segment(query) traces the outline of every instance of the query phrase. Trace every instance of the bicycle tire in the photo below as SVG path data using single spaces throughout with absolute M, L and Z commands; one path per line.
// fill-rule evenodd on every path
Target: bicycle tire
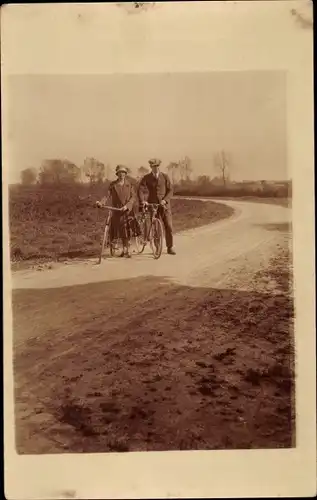
M 141 236 L 136 236 L 135 240 L 136 242 L 136 246 L 137 252 L 138 254 L 142 254 L 145 248 L 147 239 L 146 229 L 147 229 L 145 220 L 143 219 L 144 220 L 139 220 L 139 223 L 141 227 Z
M 105 227 L 103 237 L 100 251 L 98 264 L 101 264 L 102 259 L 103 255 L 108 243 L 109 243 L 109 226 L 108 223 Z
M 164 235 L 162 223 L 159 218 L 154 218 L 152 222 L 151 229 L 150 238 L 150 242 L 154 258 L 159 259 L 162 253 L 163 245 L 163 235 Z

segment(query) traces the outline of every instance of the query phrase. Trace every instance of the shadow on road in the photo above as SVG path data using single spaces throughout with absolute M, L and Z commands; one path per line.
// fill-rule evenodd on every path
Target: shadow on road
M 18 290 L 13 292 L 14 334 L 14 362 L 16 406 L 17 448 L 19 453 L 103 452 L 111 451 L 274 448 L 294 446 L 294 405 L 293 334 L 292 330 L 293 304 L 289 297 L 230 290 L 195 288 L 175 285 L 161 278 L 143 278 L 43 290 Z

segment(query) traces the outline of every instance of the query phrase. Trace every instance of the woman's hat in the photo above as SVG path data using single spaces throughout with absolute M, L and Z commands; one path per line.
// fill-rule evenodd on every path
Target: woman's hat
M 161 160 L 156 158 L 153 158 L 149 160 L 150 167 L 151 166 L 159 166 L 161 164 Z
M 123 165 L 117 165 L 116 170 L 116 174 L 120 173 L 118 172 L 123 172 L 127 174 L 128 173 L 128 169 Z

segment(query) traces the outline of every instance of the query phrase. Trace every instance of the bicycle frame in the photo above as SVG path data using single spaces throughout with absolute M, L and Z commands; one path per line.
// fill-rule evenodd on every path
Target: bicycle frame
M 163 238 L 164 232 L 164 228 L 159 211 L 160 205 L 156 203 L 150 203 L 142 207 L 142 212 L 143 238 L 143 243 L 142 248 L 140 253 L 142 253 L 148 241 L 149 242 L 155 259 L 160 258 L 162 251 Z
M 127 213 L 121 212 L 123 211 L 119 208 L 106 205 L 101 205 L 100 208 L 107 209 L 110 211 L 106 220 L 105 229 L 110 226 L 111 221 L 112 217 L 112 212 L 120 212 L 127 218 L 128 222 L 130 218 L 132 220 L 135 219 L 137 221 L 136 217 L 132 215 L 133 216 L 129 216 Z M 132 236 L 129 241 L 129 245 L 131 244 L 131 240 L 138 238 L 136 236 Z M 114 238 L 116 239 L 112 241 L 116 241 L 118 239 Z M 110 244 L 111 246 L 111 241 Z
M 159 208 L 162 207 L 165 211 L 165 207 L 161 205 L 152 203 L 148 203 L 147 205 L 143 206 L 142 211 L 142 215 L 144 218 L 144 222 L 146 222 L 146 216 L 149 215 L 150 217 L 149 216 L 150 223 L 146 234 L 146 238 L 148 238 L 149 237 L 154 218 L 160 218 L 158 214 Z M 150 207 L 150 212 L 149 214 L 148 207 Z

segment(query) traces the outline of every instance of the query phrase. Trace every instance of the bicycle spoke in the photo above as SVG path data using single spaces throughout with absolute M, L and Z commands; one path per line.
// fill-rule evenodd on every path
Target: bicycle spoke
M 163 234 L 161 221 L 156 217 L 154 217 L 152 221 L 151 232 L 151 239 L 150 237 L 152 250 L 155 259 L 157 259 L 161 256 L 162 250 L 162 236 Z

